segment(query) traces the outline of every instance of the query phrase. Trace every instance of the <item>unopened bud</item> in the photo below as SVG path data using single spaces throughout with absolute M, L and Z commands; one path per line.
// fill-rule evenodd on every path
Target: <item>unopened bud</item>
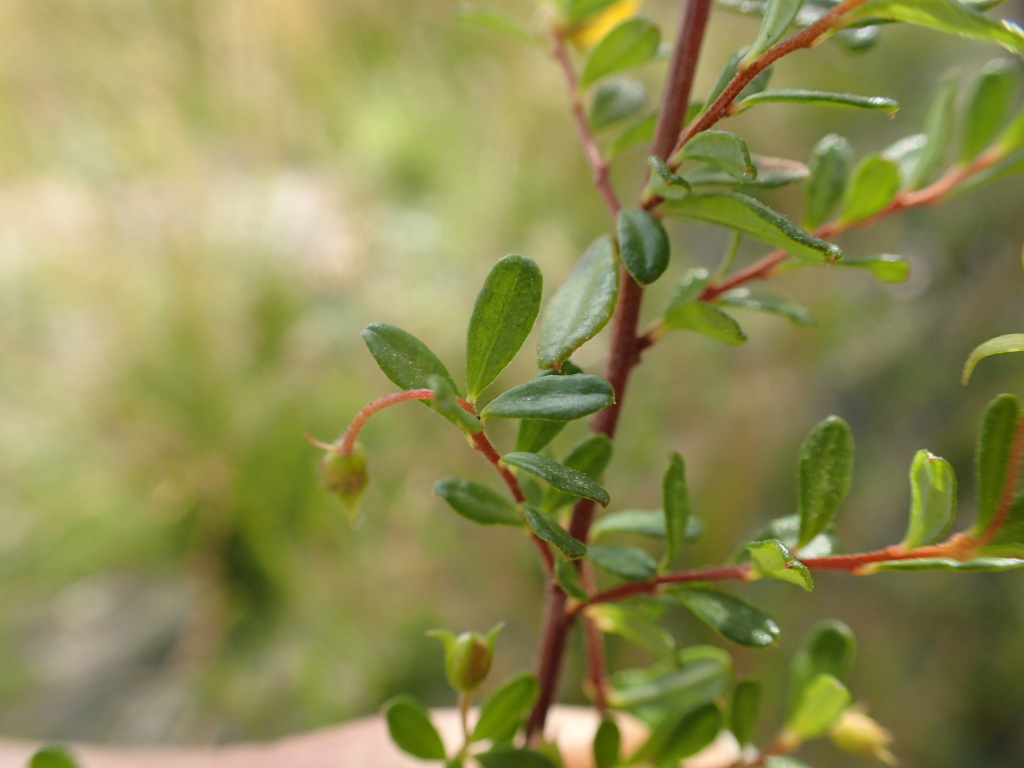
M 457 636 L 445 630 L 433 630 L 427 634 L 441 639 L 445 646 L 445 666 L 447 679 L 452 688 L 461 693 L 470 693 L 479 687 L 488 675 L 492 663 L 495 637 L 504 625 L 500 624 L 493 628 L 485 635 L 475 632 L 466 632 Z
M 829 733 L 830 740 L 839 748 L 850 753 L 872 757 L 887 765 L 894 766 L 899 762 L 888 748 L 893 739 L 892 734 L 871 717 L 854 707 L 847 709 L 831 727 Z
M 368 483 L 368 475 L 366 471 L 366 456 L 362 446 L 357 443 L 351 454 L 344 454 L 332 446 L 328 448 L 320 466 L 320 481 L 322 486 L 338 498 L 346 512 L 350 523 L 355 523 L 358 515 L 358 503 Z

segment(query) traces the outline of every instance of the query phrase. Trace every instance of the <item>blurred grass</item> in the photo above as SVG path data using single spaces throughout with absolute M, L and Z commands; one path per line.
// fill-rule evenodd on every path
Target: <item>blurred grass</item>
M 375 319 L 399 324 L 427 341 L 457 372 L 471 299 L 493 260 L 510 251 L 538 259 L 551 289 L 606 222 L 573 138 L 560 79 L 543 52 L 455 24 L 452 3 L 301 0 L 91 0 L 7 0 L 0 11 L 0 276 L 0 650 L 0 732 L 40 737 L 156 742 L 270 736 L 365 714 L 399 689 L 445 704 L 438 649 L 421 632 L 438 624 L 479 630 L 511 617 L 500 641 L 499 673 L 530 665 L 541 590 L 528 549 L 501 532 L 474 529 L 443 511 L 429 490 L 442 473 L 488 477 L 435 415 L 415 406 L 378 416 L 365 435 L 373 478 L 362 529 L 352 532 L 315 482 L 316 453 L 301 436 L 333 437 L 361 404 L 390 388 L 360 346 L 357 330 Z M 752 342 L 736 350 L 681 335 L 652 350 L 633 380 L 609 490 L 632 506 L 655 505 L 664 453 L 675 448 L 686 455 L 695 504 L 709 525 L 693 561 L 721 560 L 745 532 L 792 508 L 795 453 L 806 430 L 833 410 L 852 422 L 859 445 L 857 481 L 842 522 L 851 548 L 881 547 L 902 535 L 908 461 L 923 446 L 953 461 L 968 499 L 973 426 L 986 400 L 1000 390 L 1020 391 L 1019 360 L 987 360 L 966 391 L 958 383 L 959 365 L 977 341 L 1021 328 L 1019 180 L 1006 180 L 938 211 L 918 211 L 846 241 L 852 252 L 892 251 L 911 258 L 915 274 L 907 285 L 886 288 L 850 271 L 804 269 L 777 281 L 780 291 L 811 306 L 820 324 L 808 332 L 774 319 L 742 318 Z M 862 640 L 853 687 L 902 738 L 897 750 L 908 764 L 1013 766 L 1024 749 L 1014 715 L 1024 707 L 1019 576 L 938 576 L 821 577 L 815 594 L 797 599 L 777 584 L 750 588 L 777 613 L 785 631 L 782 653 L 737 653 L 737 666 L 784 684 L 783 660 L 817 617 L 848 620 Z M 851 57 L 828 46 L 782 63 L 777 84 L 877 90 L 905 104 L 897 119 L 771 106 L 735 122 L 757 152 L 803 157 L 821 132 L 840 130 L 865 154 L 917 129 L 938 72 L 957 61 L 974 68 L 997 51 L 892 28 L 871 57 Z M 722 14 L 709 41 L 701 88 L 756 23 Z M 721 234 L 698 228 L 681 236 L 678 263 L 716 263 Z M 626 198 L 636 186 L 636 170 L 615 171 Z M 527 358 L 502 377 L 508 384 L 531 374 Z M 647 2 L 651 13 L 668 20 L 674 3 Z M 795 196 L 781 194 L 772 201 L 795 212 Z M 652 288 L 651 314 L 670 288 Z M 531 2 L 505 3 L 528 16 Z M 596 364 L 600 343 L 580 361 Z

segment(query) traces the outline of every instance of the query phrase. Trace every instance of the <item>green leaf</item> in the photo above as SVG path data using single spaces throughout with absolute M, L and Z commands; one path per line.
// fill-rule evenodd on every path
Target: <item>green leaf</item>
M 644 550 L 636 547 L 617 545 L 589 545 L 587 553 L 587 557 L 599 568 L 613 575 L 629 581 L 642 582 L 652 579 L 657 574 L 657 564 L 651 555 Z
M 670 312 L 677 307 L 697 300 L 710 280 L 710 272 L 703 268 L 692 268 L 687 270 L 674 292 L 666 308 L 666 314 Z
M 757 170 L 753 163 L 745 142 L 736 134 L 718 130 L 708 130 L 697 134 L 685 144 L 672 161 L 677 164 L 684 160 L 702 161 L 722 170 L 737 179 L 752 180 L 756 178 Z
M 536 677 L 530 673 L 522 673 L 505 681 L 482 704 L 479 718 L 474 727 L 470 738 L 473 742 L 490 739 L 497 739 L 515 731 L 527 711 L 533 706 L 540 689 Z
M 975 367 L 980 360 L 996 354 L 1019 352 L 1024 351 L 1024 334 L 1007 334 L 990 339 L 975 348 L 970 354 L 965 364 L 962 374 L 962 384 L 967 384 Z
M 616 603 L 603 603 L 590 606 L 586 609 L 587 616 L 592 620 L 600 631 L 606 634 L 615 634 L 659 658 L 669 658 L 675 653 L 676 645 L 670 633 L 659 624 L 644 615 L 640 611 Z
M 627 509 L 607 514 L 596 521 L 589 532 L 594 539 L 610 534 L 633 534 L 661 540 L 666 539 L 665 514 L 662 509 L 648 510 Z M 684 542 L 690 543 L 698 539 L 703 532 L 703 524 L 699 518 L 690 515 L 687 520 L 684 535 Z
M 617 233 L 620 254 L 624 264 L 636 281 L 642 285 L 650 284 L 663 274 L 669 263 L 670 249 L 668 236 L 660 221 L 643 209 L 622 209 L 617 218 Z
M 977 500 L 977 520 L 970 533 L 980 535 L 995 516 L 1006 481 L 1016 479 L 1008 477 L 1011 448 L 1021 414 L 1020 403 L 1013 395 L 1003 394 L 991 401 L 982 418 L 977 437 L 975 453 L 975 477 Z
M 607 152 L 608 158 L 612 159 L 627 149 L 638 144 L 649 144 L 653 139 L 656 128 L 658 116 L 656 112 L 641 119 L 622 131 L 611 144 Z
M 970 8 L 967 4 L 953 0 L 872 0 L 845 14 L 843 18 L 853 22 L 868 19 L 872 20 L 881 19 L 906 22 L 963 37 L 996 43 L 1016 53 L 1024 53 L 1024 33 L 1013 23 L 1006 21 L 996 21 Z
M 775 188 L 808 178 L 810 171 L 806 165 L 794 160 L 782 158 L 750 155 L 756 174 L 754 178 L 738 178 L 709 166 L 699 168 L 686 174 L 681 180 L 690 187 L 713 185 L 755 189 Z
M 482 418 L 496 417 L 501 418 L 536 419 L 551 421 L 570 421 L 589 415 L 614 403 L 614 395 L 611 385 L 602 377 L 590 374 L 576 374 L 560 376 L 546 376 L 533 379 L 498 395 L 483 408 L 480 414 Z
M 558 560 L 555 565 L 555 575 L 557 583 L 565 590 L 568 595 L 578 600 L 586 600 L 589 596 L 582 584 L 579 572 L 574 564 L 567 560 Z
M 581 73 L 579 84 L 582 89 L 610 74 L 645 64 L 655 57 L 660 41 L 660 29 L 648 19 L 638 16 L 629 19 L 611 30 L 597 45 L 589 55 Z
M 383 323 L 373 323 L 365 328 L 361 334 L 366 345 L 381 369 L 390 380 L 404 390 L 430 388 L 429 381 L 430 376 L 437 375 L 447 380 L 455 392 L 459 391 L 447 369 L 423 342 L 407 332 L 395 326 Z
M 485 525 L 500 524 L 498 525 L 521 526 L 522 520 L 514 504 L 503 495 L 486 486 L 466 479 L 455 477 L 445 477 L 434 484 L 434 492 L 447 502 L 456 513 L 474 522 Z
M 590 434 L 581 439 L 569 452 L 562 463 L 566 466 L 584 473 L 595 482 L 599 482 L 611 458 L 612 452 L 612 442 L 605 434 Z M 550 512 L 565 504 L 575 501 L 575 497 L 550 488 L 545 495 L 542 507 L 543 511 Z
M 736 192 L 729 191 L 691 194 L 679 200 L 670 200 L 665 203 L 664 210 L 667 215 L 721 225 L 783 249 L 796 258 L 815 263 L 831 262 L 842 258 L 842 252 L 838 247 L 803 230 L 780 214 L 754 198 Z
M 532 419 L 522 419 L 518 428 L 515 445 L 515 451 L 538 452 L 550 443 L 553 438 L 564 428 L 567 422 L 557 422 Z
M 842 419 L 836 416 L 830 416 L 815 427 L 803 443 L 799 457 L 798 472 L 798 510 L 800 517 L 800 532 L 797 549 L 805 545 L 829 526 L 850 489 L 853 473 L 854 445 L 849 425 Z
M 790 709 L 792 710 L 804 696 L 811 682 L 820 675 L 826 674 L 840 681 L 844 681 L 848 678 L 856 653 L 856 643 L 854 635 L 847 625 L 837 620 L 830 619 L 818 623 L 807 636 L 794 656 L 791 665 L 789 693 Z
M 849 690 L 836 678 L 828 674 L 819 674 L 808 683 L 794 708 L 788 716 L 785 727 L 785 732 L 796 736 L 798 741 L 808 740 L 824 734 L 828 729 L 851 704 L 851 696 Z
M 681 603 L 723 637 L 741 645 L 757 648 L 769 647 L 775 644 L 780 631 L 776 621 L 757 608 L 731 595 L 701 588 L 688 588 L 671 593 L 673 598 Z
M 729 681 L 731 664 L 728 654 L 721 649 L 708 646 L 691 646 L 679 652 L 678 662 L 646 668 L 638 671 L 630 670 L 613 675 L 611 679 L 612 688 L 609 692 L 609 704 L 614 707 L 634 711 L 648 706 L 670 707 L 678 711 L 691 710 L 716 698 L 724 691 Z
M 1014 101 L 1020 78 L 1020 73 L 1015 65 L 1005 60 L 995 60 L 987 65 L 975 81 L 965 107 L 960 162 L 964 164 L 968 163 L 984 151 L 996 138 L 1013 111 Z
M 738 345 L 744 343 L 748 338 L 734 319 L 718 308 L 702 301 L 694 301 L 669 308 L 662 320 L 663 330 L 687 329 L 701 333 L 729 345 Z
M 807 567 L 794 558 L 787 547 L 780 541 L 775 538 L 761 541 L 748 543 L 746 548 L 751 553 L 752 572 L 758 578 L 769 577 L 796 584 L 808 591 L 813 590 L 813 580 Z
M 847 187 L 838 221 L 842 223 L 850 223 L 866 219 L 884 208 L 895 196 L 899 191 L 901 184 L 899 167 L 893 162 L 879 155 L 871 155 L 863 159 L 857 166 Z
M 735 103 L 733 114 L 736 114 L 760 103 L 777 102 L 802 104 L 806 105 L 877 110 L 882 110 L 893 116 L 900 107 L 896 100 L 884 97 L 801 89 L 771 89 L 755 94 Z
M 864 573 L 873 573 L 881 571 L 900 571 L 911 572 L 944 570 L 951 570 L 969 572 L 983 572 L 1012 570 L 1024 567 L 1024 559 L 989 557 L 960 561 L 949 558 L 920 558 L 871 563 L 863 568 Z
M 695 754 L 713 742 L 722 728 L 724 717 L 717 704 L 708 703 L 677 718 L 670 719 L 664 726 L 656 728 L 643 751 L 654 762 L 661 765 L 676 765 L 680 760 Z
M 813 148 L 809 164 L 811 174 L 805 190 L 805 208 L 804 226 L 814 228 L 825 222 L 835 210 L 844 195 L 853 165 L 853 153 L 847 139 L 835 134 L 829 134 L 822 138 Z
M 925 118 L 924 129 L 926 140 L 916 164 L 910 186 L 915 189 L 922 187 L 932 180 L 942 165 L 951 141 L 956 120 L 956 98 L 959 76 L 958 72 L 950 72 L 945 76 Z
M 896 283 L 903 282 L 909 277 L 910 269 L 909 263 L 901 257 L 890 254 L 881 254 L 877 256 L 861 257 L 847 257 L 834 265 L 840 267 L 849 267 L 868 270 L 879 280 L 886 283 Z
M 928 138 L 923 132 L 901 138 L 892 144 L 881 153 L 882 157 L 895 163 L 899 168 L 902 187 L 910 187 L 916 175 L 918 166 L 925 147 L 928 142 Z
M 549 516 L 530 506 L 525 506 L 525 517 L 528 524 L 535 534 L 541 539 L 555 546 L 566 559 L 577 559 L 585 556 L 588 548 L 581 542 L 569 534 Z
M 900 546 L 910 549 L 936 542 L 947 532 L 955 517 L 957 504 L 957 480 L 953 468 L 947 461 L 923 449 L 915 454 L 910 467 L 911 499 L 910 519 L 906 534 Z
M 458 21 L 464 24 L 492 30 L 522 40 L 530 42 L 537 42 L 537 38 L 522 21 L 498 8 L 490 6 L 463 5 L 458 6 L 456 13 Z
M 401 695 L 392 699 L 384 705 L 386 722 L 391 739 L 403 752 L 424 760 L 444 760 L 446 756 L 444 745 L 438 732 L 431 722 L 425 707 L 413 697 L 406 695 Z
M 429 386 L 434 392 L 434 397 L 430 404 L 438 413 L 470 433 L 477 433 L 482 431 L 483 427 L 478 417 L 465 410 L 457 401 L 455 392 L 448 380 L 436 375 L 431 375 L 428 379 Z
M 57 746 L 47 746 L 39 749 L 32 756 L 28 764 L 28 768 L 78 768 L 78 763 L 73 759 L 69 753 L 62 748 Z
M 600 331 L 612 316 L 617 295 L 619 281 L 616 252 L 611 238 L 604 236 L 594 241 L 587 249 L 579 262 L 549 302 L 542 322 L 538 347 L 538 365 L 542 368 L 550 368 L 568 359 L 571 354 Z
M 606 491 L 597 483 L 582 472 L 565 466 L 545 456 L 539 454 L 524 452 L 512 452 L 502 456 L 502 461 L 509 465 L 522 469 L 541 478 L 554 487 L 576 496 L 591 499 L 606 507 L 610 500 Z
M 594 737 L 593 748 L 594 768 L 615 768 L 620 761 L 621 735 L 618 727 L 613 719 L 605 717 L 601 722 Z
M 610 78 L 599 85 L 591 102 L 588 119 L 592 129 L 598 131 L 639 113 L 644 108 L 646 101 L 646 88 L 642 82 L 626 76 Z
M 767 0 L 764 5 L 762 22 L 757 37 L 749 50 L 743 58 L 742 66 L 746 67 L 750 65 L 762 54 L 780 40 L 795 19 L 798 12 L 805 0 Z
M 996 142 L 995 147 L 1001 155 L 1008 155 L 1021 147 L 1024 143 L 1024 110 L 1020 110 L 1014 117 L 1009 124 L 1000 134 Z
M 684 542 L 690 515 L 690 505 L 684 458 L 678 452 L 672 452 L 669 457 L 669 465 L 663 477 L 662 490 L 664 525 L 666 548 L 662 564 L 663 569 L 670 566 Z
M 1006 520 L 994 537 L 991 543 L 980 550 L 985 554 L 1015 558 L 1024 557 L 1024 493 L 1018 493 L 1014 500 L 1009 514 Z
M 717 300 L 719 304 L 756 311 L 766 312 L 779 315 L 786 318 L 796 325 L 806 327 L 814 324 L 814 320 L 809 311 L 803 307 L 792 303 L 773 295 L 754 291 L 745 287 L 739 287 L 726 292 L 720 295 Z
M 750 538 L 750 542 L 762 541 L 770 539 L 777 539 L 792 551 L 796 551 L 799 537 L 800 523 L 800 517 L 797 513 L 774 519 L 755 535 Z M 833 529 L 830 527 L 799 549 L 799 556 L 806 559 L 827 556 L 841 550 Z M 745 545 L 734 559 L 740 562 L 750 561 L 750 554 Z
M 737 74 L 742 60 L 751 47 L 747 46 L 736 51 L 732 54 L 723 68 L 705 101 L 706 105 L 710 107 Z M 761 72 L 737 95 L 737 99 L 742 99 L 753 94 L 761 92 L 766 88 L 771 76 L 772 68 L 768 67 Z
M 684 193 L 689 192 L 691 185 L 687 180 L 673 172 L 665 162 L 661 158 L 652 155 L 647 160 L 664 185 L 669 188 L 676 187 Z M 669 194 L 667 190 L 665 194 Z
M 539 268 L 532 259 L 513 254 L 499 260 L 489 274 L 477 298 L 470 321 L 467 338 L 467 379 L 468 399 L 474 403 L 482 391 L 492 383 L 517 354 L 531 331 L 540 309 L 543 281 Z
M 474 755 L 474 759 L 484 768 L 558 768 L 552 760 L 543 754 L 534 750 L 505 747 L 500 747 L 487 752 Z
M 742 747 L 752 742 L 760 711 L 760 705 L 762 686 L 759 680 L 748 678 L 737 683 L 733 691 L 729 713 L 729 722 L 728 726 Z

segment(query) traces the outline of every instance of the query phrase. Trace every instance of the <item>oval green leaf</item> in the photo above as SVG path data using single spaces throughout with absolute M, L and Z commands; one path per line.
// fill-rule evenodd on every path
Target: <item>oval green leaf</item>
M 431 722 L 425 707 L 411 696 L 402 695 L 392 699 L 384 705 L 385 711 L 385 718 L 390 736 L 395 745 L 408 754 L 423 760 L 444 760 L 446 756 L 444 745 L 438 732 Z
M 844 137 L 834 134 L 830 134 L 820 139 L 813 149 L 809 163 L 810 177 L 805 190 L 805 210 L 804 225 L 809 228 L 814 228 L 824 223 L 835 210 L 844 196 L 849 177 L 853 167 L 853 152 L 848 142 Z
M 588 121 L 593 130 L 598 131 L 637 114 L 644 109 L 646 102 L 646 89 L 643 83 L 633 78 L 621 76 L 606 80 L 598 86 L 592 99 L 588 116 Z
M 557 422 L 523 418 L 520 422 L 516 437 L 515 446 L 516 451 L 538 452 L 550 443 L 553 438 L 565 427 L 566 422 Z
M 455 477 L 445 477 L 434 484 L 434 492 L 447 502 L 456 513 L 476 523 L 486 525 L 498 525 L 521 526 L 522 520 L 514 504 L 503 495 L 488 487 L 466 479 Z
M 713 629 L 728 640 L 747 647 L 762 648 L 773 646 L 776 642 L 780 631 L 776 621 L 757 608 L 731 595 L 706 589 L 689 588 L 672 593 L 672 596 Z
M 964 111 L 964 118 L 960 156 L 961 163 L 968 163 L 984 151 L 995 139 L 1012 113 L 1020 78 L 1020 74 L 1016 66 L 1005 60 L 996 60 L 988 64 L 975 81 Z
M 757 171 L 746 145 L 742 138 L 733 133 L 717 130 L 708 130 L 697 134 L 684 145 L 679 153 L 673 157 L 673 163 L 677 164 L 685 160 L 694 160 L 707 163 L 738 179 L 749 181 L 756 179 Z
M 1021 415 L 1020 403 L 1014 395 L 1004 394 L 991 401 L 987 407 L 980 424 L 976 442 L 975 457 L 975 471 L 977 506 L 977 520 L 970 532 L 978 536 L 988 525 L 996 514 L 1003 491 L 1008 481 L 1016 483 L 1016 478 L 1008 478 L 1011 448 Z
M 587 552 L 587 558 L 597 567 L 613 575 L 629 581 L 642 582 L 652 579 L 657 574 L 657 564 L 650 554 L 644 550 L 637 547 L 616 545 L 589 545 Z
M 752 677 L 738 682 L 733 691 L 730 704 L 728 726 L 742 747 L 752 742 L 760 712 L 760 705 L 762 686 L 760 682 Z
M 550 421 L 569 421 L 583 417 L 609 406 L 614 403 L 614 394 L 611 385 L 602 377 L 590 374 L 576 374 L 561 376 L 543 376 L 517 386 L 500 394 L 484 407 L 480 414 L 482 418 L 490 417 L 545 420 Z
M 27 768 L 78 768 L 78 764 L 67 751 L 60 747 L 54 746 L 47 746 L 36 751 L 32 756 L 28 763 Z
M 840 681 L 844 681 L 848 678 L 856 653 L 856 640 L 850 628 L 841 621 L 830 619 L 818 623 L 807 636 L 794 656 L 791 665 L 789 698 L 791 711 L 803 696 L 809 684 L 821 674 L 827 674 Z
M 932 180 L 942 165 L 950 145 L 956 123 L 957 108 L 956 99 L 959 77 L 958 72 L 950 72 L 944 77 L 939 89 L 928 110 L 923 128 L 926 139 L 915 164 L 910 186 L 914 189 L 920 188 Z
M 884 208 L 897 194 L 902 183 L 899 168 L 896 163 L 879 155 L 871 155 L 863 159 L 856 167 L 847 187 L 838 221 L 845 224 L 866 219 Z
M 530 673 L 522 673 L 507 680 L 489 697 L 482 704 L 479 718 L 472 731 L 470 741 L 493 740 L 504 739 L 514 734 L 525 714 L 533 705 L 537 698 L 539 687 L 536 677 Z
M 782 38 L 788 28 L 794 21 L 805 0 L 766 0 L 762 10 L 762 20 L 757 37 L 743 59 L 742 66 L 746 67 L 753 63 L 759 56 L 770 48 Z
M 709 703 L 672 720 L 669 728 L 658 728 L 652 736 L 653 748 L 647 747 L 644 752 L 658 765 L 676 765 L 681 760 L 695 754 L 709 745 L 715 740 L 724 723 L 724 716 L 720 708 L 714 703 Z
M 579 572 L 574 564 L 570 560 L 559 559 L 555 565 L 555 577 L 557 582 L 569 596 L 581 601 L 586 600 L 589 596 L 585 588 L 583 587 Z
M 752 95 L 735 104 L 734 115 L 760 103 L 778 102 L 810 105 L 886 111 L 889 115 L 895 114 L 900 107 L 896 100 L 885 97 L 802 89 L 771 89 Z
M 614 768 L 620 763 L 621 735 L 618 727 L 613 719 L 606 717 L 601 722 L 594 737 L 593 746 L 594 768 Z
M 907 550 L 936 542 L 947 532 L 955 517 L 957 505 L 957 479 L 952 467 L 947 461 L 923 449 L 915 454 L 910 467 L 911 501 L 909 525 L 901 546 Z
M 738 178 L 709 166 L 686 173 L 682 180 L 689 188 L 712 185 L 752 189 L 775 188 L 806 179 L 810 172 L 808 166 L 800 162 L 784 158 L 750 155 L 756 174 L 753 178 Z M 662 197 L 671 197 L 672 193 L 668 192 Z
M 780 214 L 754 198 L 736 192 L 729 191 L 691 194 L 681 199 L 667 201 L 663 208 L 667 215 L 721 225 L 780 248 L 796 258 L 813 263 L 823 263 L 835 261 L 842 257 L 842 252 L 837 246 L 813 235 L 799 227 Z
M 656 55 L 660 40 L 660 29 L 648 19 L 641 17 L 633 17 L 614 28 L 601 40 L 589 55 L 581 73 L 579 84 L 581 88 L 585 88 L 605 76 L 646 63 Z
M 434 392 L 434 397 L 430 404 L 438 413 L 470 433 L 479 433 L 483 428 L 480 419 L 475 415 L 465 410 L 457 400 L 455 392 L 448 380 L 436 375 L 431 375 L 428 379 L 429 386 Z
M 664 529 L 666 540 L 666 549 L 662 564 L 663 569 L 669 567 L 674 560 L 685 539 L 690 516 L 690 504 L 683 457 L 678 452 L 672 452 L 669 457 L 669 465 L 663 477 L 662 490 Z
M 902 257 L 891 254 L 881 254 L 876 256 L 860 257 L 847 257 L 834 265 L 840 267 L 850 267 L 867 270 L 873 274 L 876 279 L 886 283 L 897 283 L 906 281 L 910 273 L 910 264 Z
M 612 452 L 612 442 L 605 434 L 590 434 L 581 439 L 569 452 L 562 463 L 566 466 L 584 473 L 594 481 L 599 482 L 611 458 Z M 551 512 L 563 505 L 575 501 L 575 497 L 552 488 L 545 495 L 541 506 L 544 511 Z
M 647 285 L 658 279 L 668 266 L 670 254 L 669 238 L 660 221 L 644 209 L 622 209 L 617 218 L 617 234 L 620 254 L 624 264 L 635 280 L 642 285 Z
M 373 323 L 364 329 L 361 335 L 367 347 L 381 369 L 390 380 L 404 390 L 430 388 L 429 377 L 434 374 L 447 380 L 455 392 L 459 391 L 452 377 L 443 364 L 425 344 L 411 334 L 395 326 L 384 323 Z
M 1024 559 L 992 557 L 986 557 L 964 561 L 960 561 L 949 558 L 920 558 L 888 561 L 870 564 L 864 568 L 864 573 L 873 573 L 883 571 L 901 571 L 905 572 L 938 571 L 990 572 L 1020 569 L 1024 566 Z
M 787 718 L 784 731 L 796 736 L 797 742 L 811 739 L 821 735 L 829 728 L 850 705 L 852 700 L 849 690 L 836 678 L 827 674 L 819 674 L 808 683 L 799 699 Z
M 531 331 L 540 309 L 543 281 L 539 268 L 532 259 L 513 254 L 499 260 L 489 274 L 476 300 L 467 335 L 467 381 L 468 399 L 474 403 L 482 391 L 492 383 L 517 354 Z
M 717 303 L 728 306 L 775 314 L 786 318 L 796 325 L 806 327 L 814 324 L 814 319 L 807 309 L 776 296 L 755 291 L 745 287 L 741 287 L 725 292 L 718 297 Z
M 558 768 L 552 760 L 543 754 L 534 750 L 505 747 L 500 747 L 487 752 L 474 755 L 474 759 L 484 768 Z
M 606 491 L 596 482 L 582 472 L 565 466 L 545 456 L 539 454 L 524 452 L 514 452 L 503 455 L 502 461 L 539 477 L 554 487 L 572 495 L 593 500 L 605 507 L 610 500 Z
M 538 345 L 538 365 L 542 368 L 550 368 L 568 359 L 576 349 L 592 338 L 605 326 L 612 315 L 618 291 L 619 277 L 616 252 L 611 237 L 603 236 L 595 241 L 587 248 L 580 261 L 549 301 L 541 327 Z
M 670 706 L 679 710 L 695 708 L 716 698 L 726 689 L 731 673 L 730 656 L 720 649 L 707 646 L 693 646 L 680 652 L 678 665 L 657 666 L 641 670 L 621 672 L 612 677 L 612 688 L 609 692 L 609 704 L 614 707 L 630 710 L 641 709 L 648 706 Z
M 990 339 L 972 350 L 965 364 L 962 374 L 962 384 L 967 384 L 975 367 L 980 360 L 991 355 L 1024 351 L 1024 334 L 1008 334 Z
M 802 445 L 798 466 L 798 510 L 800 518 L 800 532 L 797 548 L 802 547 L 828 528 L 852 484 L 854 453 L 853 437 L 848 424 L 838 416 L 830 416 L 815 426 Z
M 662 319 L 661 327 L 665 330 L 687 329 L 700 333 L 732 346 L 743 344 L 748 339 L 738 323 L 730 316 L 716 307 L 702 301 L 693 301 L 670 308 Z
M 749 540 L 753 542 L 770 539 L 778 539 L 791 551 L 796 551 L 799 536 L 800 518 L 799 514 L 793 514 L 774 519 Z M 830 528 L 812 539 L 809 543 L 799 548 L 799 556 L 806 559 L 827 556 L 840 551 L 840 545 L 833 529 Z M 737 562 L 745 562 L 750 560 L 750 554 L 745 545 L 734 558 Z
M 556 522 L 549 516 L 530 506 L 525 506 L 525 513 L 526 522 L 538 538 L 551 544 L 557 548 L 566 559 L 577 559 L 585 556 L 588 548 L 581 542 L 569 534 Z
M 813 587 L 813 580 L 807 567 L 794 558 L 786 546 L 780 541 L 774 538 L 746 544 L 751 557 L 752 572 L 756 578 L 768 577 L 796 584 L 807 591 L 811 591 Z

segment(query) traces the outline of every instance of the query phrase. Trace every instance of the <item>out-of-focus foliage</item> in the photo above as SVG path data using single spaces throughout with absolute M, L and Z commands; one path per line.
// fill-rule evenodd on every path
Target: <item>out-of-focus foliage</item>
M 376 420 L 363 439 L 391 455 L 363 502 L 372 511 L 357 537 L 316 482 L 317 453 L 301 436 L 320 436 L 388 385 L 353 332 L 376 320 L 409 328 L 447 359 L 459 359 L 466 321 L 451 293 L 472 297 L 494 260 L 510 250 L 534 258 L 555 287 L 604 221 L 597 197 L 579 194 L 586 178 L 557 74 L 539 49 L 456 23 L 453 2 L 367 0 L 95 0 L 89 4 L 6 0 L 0 10 L 0 459 L 0 731 L 49 738 L 188 740 L 272 735 L 361 715 L 398 690 L 443 697 L 443 672 L 422 630 L 432 626 L 488 626 L 509 613 L 535 614 L 526 589 L 494 605 L 509 570 L 531 574 L 531 553 L 449 515 L 431 491 L 433 478 L 463 469 L 458 438 L 434 438 L 436 415 L 414 405 Z M 813 332 L 761 315 L 743 318 L 752 343 L 733 349 L 683 333 L 651 354 L 674 360 L 639 372 L 668 408 L 634 412 L 617 448 L 616 482 L 658 506 L 662 479 L 639 473 L 673 449 L 686 456 L 689 493 L 699 507 L 719 515 L 692 557 L 719 560 L 736 538 L 796 508 L 794 454 L 822 413 L 842 412 L 857 433 L 859 478 L 843 507 L 849 545 L 864 549 L 900 538 L 908 501 L 906 463 L 922 443 L 947 458 L 967 484 L 976 415 L 996 391 L 1021 391 L 1020 363 L 1012 354 L 985 362 L 966 391 L 957 382 L 963 358 L 979 341 L 1021 328 L 1019 182 L 1002 181 L 939 212 L 919 211 L 880 226 L 870 237 L 911 260 L 911 280 L 891 288 L 848 270 L 798 270 L 776 282 L 819 320 Z M 862 661 L 851 674 L 877 717 L 901 736 L 896 749 L 908 764 L 1015 766 L 1024 748 L 1015 715 L 1024 705 L 1024 667 L 1017 641 L 1024 621 L 1018 574 L 962 576 L 939 574 L 825 577 L 829 587 L 794 600 L 791 588 L 768 580 L 753 589 L 783 627 L 783 653 L 822 615 L 841 615 L 860 638 Z M 897 117 L 765 104 L 732 122 L 759 127 L 755 156 L 809 157 L 816 137 L 833 130 L 849 138 L 857 158 L 878 152 L 922 122 L 939 70 L 956 59 L 973 72 L 991 51 L 917 30 L 887 29 L 876 55 L 858 60 L 827 46 L 780 64 L 772 86 L 852 90 L 868 78 L 903 106 Z M 758 20 L 714 17 L 705 73 L 716 73 L 742 40 L 754 39 Z M 504 632 L 497 679 L 532 662 L 531 639 Z M 713 269 L 725 244 L 710 227 L 676 263 Z M 767 709 L 785 680 L 764 667 Z M 648 0 L 645 13 L 670 17 L 676 3 Z M 532 1 L 499 3 L 528 21 Z M 682 628 L 695 642 L 712 636 L 696 621 Z M 477 559 L 453 559 L 471 537 Z M 649 431 L 667 432 L 664 445 L 650 447 Z M 795 192 L 778 191 L 779 206 L 795 204 Z M 740 651 L 741 673 L 760 665 Z M 568 447 L 580 434 L 568 430 L 555 440 Z

